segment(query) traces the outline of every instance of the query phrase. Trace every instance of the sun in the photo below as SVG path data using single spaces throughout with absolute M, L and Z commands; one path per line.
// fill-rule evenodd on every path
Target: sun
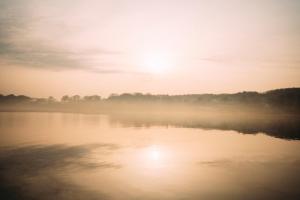
M 172 66 L 172 61 L 171 56 L 165 53 L 157 52 L 155 53 L 144 54 L 142 57 L 141 65 L 143 69 L 143 71 L 154 74 L 163 74 L 170 70 Z

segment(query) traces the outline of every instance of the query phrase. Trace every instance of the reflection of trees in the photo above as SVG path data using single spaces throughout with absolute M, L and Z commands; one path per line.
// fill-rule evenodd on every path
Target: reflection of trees
M 228 130 L 235 130 L 242 133 L 247 133 L 251 134 L 261 132 L 277 137 L 292 139 L 299 139 L 300 131 L 299 125 L 300 103 L 300 88 L 288 88 L 284 89 L 272 90 L 264 93 L 252 92 L 242 92 L 234 94 L 203 94 L 181 95 L 157 95 L 137 93 L 112 94 L 109 98 L 103 99 L 98 95 L 94 95 L 81 97 L 77 95 L 70 96 L 66 95 L 61 98 L 61 101 L 56 101 L 53 97 L 45 98 L 31 98 L 26 96 L 6 95 L 8 96 L 0 95 L 0 110 L 5 111 L 36 111 L 98 113 L 118 116 L 119 119 L 122 114 L 127 117 L 121 117 L 121 121 L 127 123 L 132 123 L 133 125 L 150 126 L 153 124 L 200 128 Z M 292 116 L 282 115 L 283 113 L 296 114 Z M 221 116 L 215 116 L 221 113 L 227 113 L 227 115 Z M 137 120 L 131 117 L 137 115 Z M 242 116 L 235 113 L 244 113 Z M 267 117 L 266 113 L 273 114 Z
M 171 126 L 189 128 L 211 129 L 228 130 L 233 130 L 245 134 L 251 134 L 264 133 L 271 136 L 280 138 L 289 139 L 300 139 L 300 120 L 298 116 L 284 116 L 262 115 L 255 115 L 251 116 L 245 115 L 230 115 L 226 114 L 220 115 L 182 115 L 144 114 L 124 114 L 120 115 L 118 114 L 110 115 L 111 119 L 111 123 L 119 123 L 125 126 L 143 127 L 160 126 Z

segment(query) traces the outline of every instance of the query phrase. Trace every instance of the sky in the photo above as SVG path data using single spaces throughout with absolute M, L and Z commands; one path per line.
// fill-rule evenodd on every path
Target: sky
M 230 93 L 242 91 L 264 91 L 277 88 L 300 87 L 300 0 L 148 0 L 0 0 L 0 94 L 23 94 L 35 97 L 61 96 L 67 94 L 89 95 L 94 94 L 105 96 L 114 93 L 137 92 L 159 94 L 220 93 Z

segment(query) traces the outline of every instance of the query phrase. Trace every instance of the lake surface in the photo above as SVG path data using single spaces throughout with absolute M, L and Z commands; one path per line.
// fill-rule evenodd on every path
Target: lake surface
M 155 123 L 150 120 L 146 123 L 140 123 L 136 117 L 129 122 L 112 116 L 62 113 L 33 113 L 1 112 L 0 119 L 0 199 L 60 199 L 64 200 L 83 199 L 109 199 L 118 200 L 147 199 L 156 200 L 167 199 L 171 200 L 225 199 L 300 199 L 300 141 L 296 139 L 274 137 L 259 131 L 255 134 L 246 134 L 240 133 L 230 126 L 210 126 L 210 128 L 192 127 L 182 125 L 178 126 L 168 122 Z M 300 130 L 293 128 L 293 134 Z

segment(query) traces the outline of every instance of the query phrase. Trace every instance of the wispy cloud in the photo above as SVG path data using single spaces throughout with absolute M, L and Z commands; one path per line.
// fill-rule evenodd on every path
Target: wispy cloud
M 59 38 L 52 38 L 52 40 L 44 40 L 39 38 L 35 38 L 33 33 L 41 23 L 47 23 L 47 19 L 41 18 L 36 18 L 23 14 L 18 14 L 16 10 L 11 10 L 8 16 L 0 15 L 0 62 L 2 65 L 9 66 L 13 65 L 18 66 L 35 68 L 59 71 L 62 70 L 85 70 L 90 72 L 103 73 L 122 73 L 127 72 L 124 70 L 114 69 L 112 63 L 104 62 L 106 56 L 116 56 L 122 53 L 118 51 L 107 50 L 102 48 L 73 48 L 56 44 L 59 43 Z

